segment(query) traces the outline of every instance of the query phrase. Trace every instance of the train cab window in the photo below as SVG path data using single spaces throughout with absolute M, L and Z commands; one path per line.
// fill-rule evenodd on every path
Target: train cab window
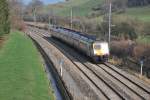
M 94 49 L 98 49 L 96 50 L 101 49 L 101 45 L 94 45 Z

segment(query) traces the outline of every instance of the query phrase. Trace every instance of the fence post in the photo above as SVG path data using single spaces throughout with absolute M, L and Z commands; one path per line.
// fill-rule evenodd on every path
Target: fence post
M 62 78 L 63 72 L 63 68 L 62 68 L 64 61 L 62 58 L 60 61 L 60 73 Z
M 140 61 L 141 71 L 141 77 L 143 74 L 143 60 Z

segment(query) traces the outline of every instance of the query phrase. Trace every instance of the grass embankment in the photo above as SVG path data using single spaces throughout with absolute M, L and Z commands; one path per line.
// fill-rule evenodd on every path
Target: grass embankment
M 2 48 L 0 50 L 0 99 L 3 100 L 54 100 L 54 96 L 52 92 L 50 91 L 49 87 L 49 83 L 47 79 L 46 75 L 44 71 L 44 67 L 42 64 L 42 62 L 38 52 L 30 39 L 24 36 L 22 33 L 18 32 L 12 32 L 10 35 L 8 40 L 4 43 Z

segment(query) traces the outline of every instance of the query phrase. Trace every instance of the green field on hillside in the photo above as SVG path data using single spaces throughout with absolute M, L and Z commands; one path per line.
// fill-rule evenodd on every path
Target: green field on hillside
M 103 2 L 105 0 L 69 0 L 71 1 L 56 4 L 54 5 L 50 5 L 47 7 L 47 11 L 49 9 L 53 9 L 53 11 L 56 15 L 65 16 L 70 16 L 71 9 L 72 7 L 74 16 L 86 16 L 90 14 L 92 10 L 93 7 L 97 6 Z
M 0 50 L 0 99 L 3 100 L 54 100 L 54 96 L 50 88 L 49 87 L 49 83 L 47 79 L 47 76 L 44 70 L 44 65 L 43 67 L 42 62 L 39 54 L 36 48 L 33 44 L 31 40 L 20 32 L 14 32 L 10 33 L 9 39 L 4 43 L 2 48 Z
M 63 16 L 70 16 L 71 8 L 73 9 L 73 16 L 78 16 L 83 17 L 81 16 L 86 16 L 92 13 L 92 9 L 93 7 L 97 7 L 98 6 L 104 2 L 104 0 L 71 0 L 67 2 L 63 2 L 53 5 L 49 5 L 46 9 L 48 10 L 46 11 L 54 10 L 52 11 L 56 14 L 54 15 Z M 126 12 L 120 15 L 126 16 L 130 16 L 128 17 L 139 19 L 139 20 L 147 22 L 148 21 L 149 23 L 150 19 L 150 6 L 146 6 L 142 7 L 139 7 L 127 8 Z
M 147 21 L 150 22 L 150 6 L 145 6 L 147 7 L 140 7 L 128 8 L 125 14 L 125 15 L 136 18 L 142 21 L 147 22 Z

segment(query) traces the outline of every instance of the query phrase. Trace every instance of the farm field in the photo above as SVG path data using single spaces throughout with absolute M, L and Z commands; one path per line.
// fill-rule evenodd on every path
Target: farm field
M 42 61 L 38 52 L 36 48 L 33 44 L 31 40 L 25 36 L 21 32 L 15 31 L 17 32 L 11 32 L 8 38 L 8 39 L 3 45 L 0 50 L 0 99 L 3 100 L 54 100 L 55 97 L 54 96 L 50 87 L 49 89 L 49 83 L 47 79 L 47 76 L 44 71 L 44 67 L 42 63 Z

